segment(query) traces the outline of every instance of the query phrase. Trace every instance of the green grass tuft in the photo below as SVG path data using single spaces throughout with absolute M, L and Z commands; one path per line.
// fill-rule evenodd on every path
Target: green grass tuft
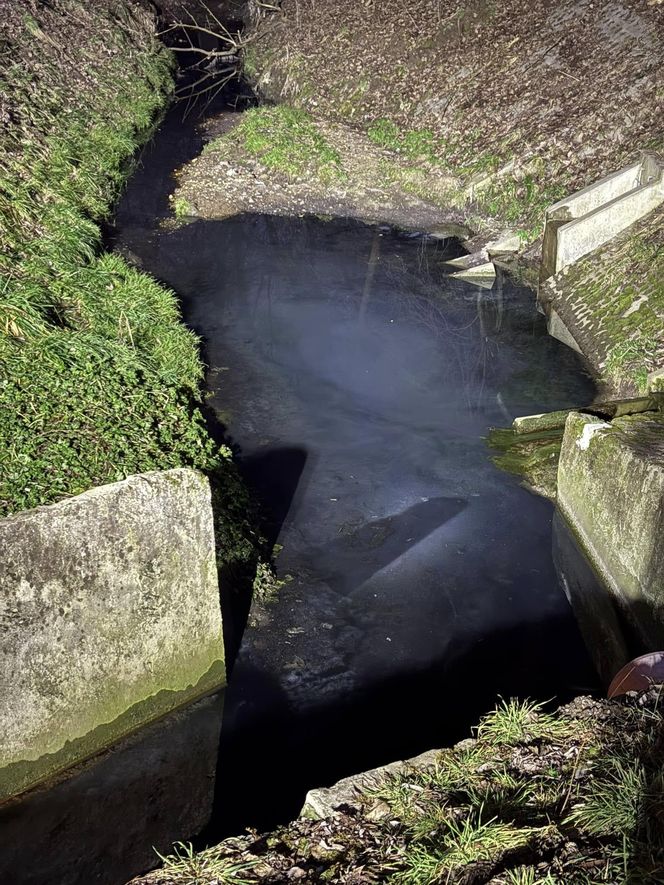
M 644 796 L 646 792 L 646 776 L 643 764 L 637 759 L 622 759 L 613 756 L 603 760 L 597 769 L 596 779 L 590 794 L 582 800 L 569 816 L 568 821 L 596 836 L 624 836 L 633 837 L 637 830 Z
M 340 155 L 327 141 L 306 111 L 284 105 L 273 107 L 262 107 L 250 109 L 244 113 L 240 123 L 228 137 L 240 144 L 251 155 L 257 158 L 263 166 L 282 174 L 291 180 L 311 174 L 326 183 L 343 178 Z M 205 150 L 214 151 L 219 141 L 210 142 Z
M 531 836 L 531 830 L 496 821 L 481 821 L 481 813 L 473 813 L 461 821 L 449 820 L 444 823 L 433 845 L 411 844 L 403 855 L 403 868 L 390 880 L 399 885 L 431 885 L 448 880 L 454 871 L 466 865 L 484 861 L 496 861 L 507 852 L 526 846 Z
M 477 730 L 478 740 L 495 745 L 513 745 L 530 743 L 536 741 L 559 741 L 571 737 L 571 728 L 570 724 L 552 715 L 541 712 L 542 704 L 512 699 L 508 701 L 501 701 L 496 708 L 483 719 Z
M 217 885 L 250 885 L 255 879 L 247 879 L 244 874 L 252 870 L 257 862 L 237 862 L 225 857 L 218 857 L 213 849 L 196 854 L 191 843 L 178 842 L 174 844 L 172 854 L 163 856 L 157 852 L 163 863 L 164 872 L 168 875 L 169 882 L 179 885 L 200 885 L 213 882 Z
M 445 141 L 434 133 L 432 129 L 420 129 L 404 130 L 388 119 L 380 118 L 370 124 L 367 130 L 368 137 L 376 144 L 402 154 L 413 160 L 423 160 L 433 165 L 446 166 L 445 153 Z

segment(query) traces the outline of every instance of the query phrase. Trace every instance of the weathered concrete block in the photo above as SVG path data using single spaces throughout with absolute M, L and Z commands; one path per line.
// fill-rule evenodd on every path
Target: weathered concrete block
M 553 520 L 553 532 L 552 555 L 559 581 L 571 605 L 585 643 L 596 670 L 603 684 L 608 687 L 615 675 L 633 656 L 630 652 L 631 636 L 622 614 L 622 609 L 613 593 L 609 592 L 597 573 L 577 543 L 572 530 L 557 510 Z
M 647 184 L 625 194 L 611 202 L 576 220 L 563 225 L 557 231 L 556 273 L 607 242 L 638 220 L 656 209 L 664 200 L 664 184 L 661 178 L 653 184 Z
M 458 279 L 467 280 L 473 282 L 480 280 L 486 280 L 492 282 L 496 276 L 496 270 L 493 262 L 486 262 L 478 265 L 474 265 L 451 274 L 451 277 Z
M 488 242 L 485 247 L 487 254 L 491 257 L 520 252 L 522 243 L 518 235 L 508 232 L 502 236 L 494 240 Z
M 553 412 L 524 416 L 515 418 L 512 425 L 516 434 L 525 434 L 543 432 L 554 430 L 563 430 L 569 410 L 562 410 Z
M 625 168 L 565 198 L 547 209 L 542 252 L 541 282 L 603 245 L 635 222 L 656 209 L 664 200 L 664 177 L 655 158 L 647 153 L 640 162 Z
M 567 419 L 558 470 L 558 503 L 566 521 L 570 524 L 609 592 L 613 594 L 630 620 L 640 641 L 646 650 L 664 648 L 664 467 L 664 413 L 650 412 L 616 418 L 609 422 L 593 416 L 571 412 Z
M 664 393 L 664 369 L 658 369 L 648 375 L 648 390 L 654 393 Z
M 360 808 L 367 800 L 367 794 L 380 788 L 392 777 L 413 772 L 419 772 L 434 768 L 441 754 L 441 750 L 430 750 L 405 761 L 398 761 L 345 778 L 328 788 L 316 788 L 308 791 L 300 816 L 308 819 L 319 820 L 333 815 L 338 808 Z
M 552 337 L 579 353 L 582 353 L 581 348 L 555 309 L 551 308 L 548 312 L 547 317 L 547 331 Z
M 465 254 L 456 258 L 448 260 L 444 263 L 448 266 L 456 269 L 467 270 L 487 265 L 488 259 L 488 255 L 485 249 L 471 253 Z
M 0 521 L 0 543 L 3 553 L 0 565 L 0 801 L 88 756 L 150 720 L 224 683 L 222 632 L 209 484 L 201 474 L 185 468 L 131 477 L 62 502 L 22 513 Z

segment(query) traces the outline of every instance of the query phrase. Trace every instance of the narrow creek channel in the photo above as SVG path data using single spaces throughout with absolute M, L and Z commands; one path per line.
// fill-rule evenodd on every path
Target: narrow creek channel
M 501 278 L 490 292 L 449 278 L 445 262 L 450 246 L 346 220 L 244 216 L 218 222 L 197 222 L 155 239 L 142 255 L 147 266 L 181 294 L 186 321 L 203 337 L 209 369 L 207 384 L 213 410 L 239 451 L 244 474 L 271 518 L 274 539 L 284 547 L 277 560 L 278 574 L 289 579 L 259 626 L 247 629 L 233 667 L 222 732 L 217 834 L 248 824 L 263 827 L 298 813 L 306 788 L 459 738 L 497 696 L 561 697 L 594 684 L 584 647 L 552 563 L 551 505 L 520 487 L 517 479 L 494 468 L 485 439 L 488 429 L 521 414 L 557 409 L 590 399 L 593 390 L 571 351 L 549 338 L 530 293 Z
M 261 502 L 274 540 L 283 548 L 275 562 L 285 586 L 256 626 L 251 620 L 232 659 L 231 679 L 221 708 L 221 698 L 206 699 L 53 789 L 39 791 L 0 813 L 0 881 L 120 883 L 149 865 L 153 847 L 198 834 L 207 842 L 249 826 L 266 827 L 297 815 L 307 788 L 459 739 L 499 695 L 559 700 L 596 687 L 595 676 L 551 558 L 553 507 L 493 466 L 484 437 L 491 426 L 504 425 L 514 417 L 589 402 L 594 387 L 573 353 L 548 336 L 531 293 L 500 274 L 491 291 L 451 279 L 444 261 L 460 252 L 458 245 L 342 219 L 292 218 L 252 215 L 161 230 L 173 171 L 198 145 L 194 129 L 176 109 L 151 144 L 118 209 L 114 244 L 179 293 L 186 322 L 203 338 L 211 409 L 238 451 L 244 475 Z M 23 877 L 2 879 L 23 853 L 43 855 Z

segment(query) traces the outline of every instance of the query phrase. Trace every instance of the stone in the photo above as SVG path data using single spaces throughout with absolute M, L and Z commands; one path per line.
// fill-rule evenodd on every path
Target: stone
M 92 755 L 150 721 L 224 684 L 222 628 L 209 483 L 203 475 L 187 468 L 137 475 L 52 505 L 21 513 L 0 521 L 0 627 L 3 635 L 0 650 L 0 735 L 0 801 Z
M 439 223 L 428 228 L 427 232 L 432 238 L 444 240 L 451 239 L 468 240 L 472 235 L 472 231 L 466 226 L 462 224 L 449 221 Z
M 568 410 L 558 411 L 520 417 L 515 418 L 512 425 L 515 433 L 520 434 L 534 433 L 538 432 L 556 430 L 564 428 L 565 423 L 569 409 Z
M 519 252 L 521 245 L 521 241 L 517 234 L 508 233 L 499 238 L 487 243 L 485 249 L 489 256 L 510 254 Z
M 664 367 L 648 374 L 648 390 L 653 393 L 664 393 Z
M 417 771 L 434 767 L 440 754 L 440 750 L 431 750 L 405 761 L 398 761 L 341 780 L 329 788 L 319 788 L 311 790 L 307 793 L 305 801 L 300 817 L 318 820 L 331 816 L 341 807 L 359 808 L 371 801 L 364 794 L 369 791 L 378 789 L 389 777 L 406 773 L 413 770 Z M 379 800 L 376 801 L 375 816 L 380 817 L 382 809 Z
M 558 503 L 562 514 L 593 565 L 608 593 L 612 595 L 644 650 L 664 649 L 664 456 L 664 412 L 653 411 L 615 418 L 611 421 L 572 411 L 567 418 L 558 469 Z

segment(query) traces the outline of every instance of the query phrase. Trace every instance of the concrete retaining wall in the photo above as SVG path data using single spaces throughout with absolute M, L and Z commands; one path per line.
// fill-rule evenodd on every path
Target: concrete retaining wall
M 192 470 L 178 469 L 141 475 L 0 521 L 0 636 L 0 801 L 92 754 L 127 733 L 224 683 L 222 631 L 209 483 L 202 475 Z
M 639 161 L 590 185 L 552 205 L 547 212 L 548 216 L 556 218 L 578 219 L 605 204 L 640 186 L 642 167 Z
M 642 161 L 610 175 L 549 207 L 546 212 L 541 281 L 545 280 L 611 240 L 625 229 L 657 208 L 664 200 L 664 177 L 657 161 L 647 154 Z
M 596 251 L 546 280 L 539 288 L 540 302 L 547 316 L 550 333 L 570 346 L 581 351 L 600 380 L 605 393 L 621 397 L 633 396 L 656 388 L 656 375 L 664 366 L 664 250 L 664 204 Z
M 558 237 L 555 272 L 559 271 L 610 240 L 632 224 L 658 207 L 664 200 L 664 184 L 661 180 L 654 184 L 644 185 L 623 195 L 607 205 L 601 206 L 578 220 L 565 224 L 558 229 Z
M 558 504 L 565 518 L 588 555 L 608 591 L 615 599 L 633 627 L 634 633 L 643 650 L 664 649 L 664 472 L 664 414 L 660 411 L 616 418 L 609 422 L 573 411 L 567 418 L 558 471 Z

